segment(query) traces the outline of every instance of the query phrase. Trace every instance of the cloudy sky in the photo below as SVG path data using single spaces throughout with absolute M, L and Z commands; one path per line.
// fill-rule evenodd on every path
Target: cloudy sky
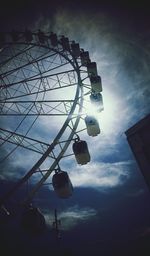
M 150 36 L 148 12 L 145 5 L 120 5 L 109 3 L 86 2 L 57 1 L 51 4 L 47 1 L 41 3 L 13 1 L 8 6 L 7 0 L 3 5 L 1 11 L 1 30 L 7 32 L 13 29 L 23 31 L 26 27 L 34 31 L 40 29 L 46 32 L 53 31 L 60 35 L 66 35 L 69 39 L 79 42 L 81 48 L 89 51 L 91 59 L 97 63 L 98 72 L 102 79 L 103 91 L 104 110 L 98 117 L 102 133 L 95 138 L 87 136 L 86 131 L 82 132 L 82 138 L 87 141 L 91 157 L 91 162 L 84 166 L 78 166 L 73 156 L 62 161 L 62 169 L 68 172 L 74 187 L 74 192 L 72 197 L 66 200 L 58 199 L 50 186 L 43 186 L 33 200 L 33 204 L 40 208 L 46 219 L 47 229 L 44 234 L 34 237 L 24 234 L 19 225 L 20 216 L 17 201 L 21 199 L 27 191 L 27 187 L 23 187 L 7 206 L 14 212 L 9 220 L 5 220 L 4 216 L 1 217 L 3 250 L 7 251 L 5 247 L 7 243 L 8 253 L 12 251 L 26 255 L 34 251 L 48 255 L 53 251 L 53 255 L 58 250 L 55 240 L 55 236 L 52 226 L 54 219 L 54 209 L 57 208 L 58 216 L 61 221 L 61 233 L 60 250 L 66 255 L 139 255 L 150 255 L 145 253 L 150 249 L 148 243 L 150 235 L 150 219 L 149 192 L 144 180 L 126 140 L 125 131 L 150 112 Z M 5 161 L 1 162 L 0 180 L 1 184 L 0 191 L 2 195 L 38 160 L 39 155 L 19 149 Z M 36 124 L 36 133 L 39 139 L 48 134 L 50 123 L 46 118 Z M 8 145 L 1 149 L 1 160 L 5 157 L 10 149 Z M 49 140 L 53 138 L 53 127 L 60 127 L 62 120 L 52 125 Z M 7 123 L 12 129 L 14 119 Z M 28 185 L 33 187 L 34 179 Z M 2 127 L 3 122 L 1 117 Z

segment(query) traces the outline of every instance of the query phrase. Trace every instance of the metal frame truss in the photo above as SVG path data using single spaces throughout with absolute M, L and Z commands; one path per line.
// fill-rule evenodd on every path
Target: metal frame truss
M 49 157 L 51 161 L 51 166 L 47 168 L 43 173 L 41 170 L 42 176 L 38 178 L 34 187 L 27 196 L 24 201 L 25 204 L 29 203 L 39 188 L 43 185 L 50 175 L 59 165 L 61 159 L 72 154 L 65 154 L 71 141 L 75 139 L 78 133 L 77 129 L 80 119 L 82 119 L 83 104 L 84 96 L 91 92 L 91 88 L 86 66 L 82 65 L 80 55 L 76 55 L 71 48 L 71 41 L 68 41 L 68 49 L 62 42 L 61 36 L 59 37 L 56 45 L 51 41 L 49 35 L 43 34 L 42 40 L 38 33 L 31 33 L 32 39 L 27 39 L 24 32 L 15 32 L 16 37 L 11 37 L 11 34 L 7 33 L 5 42 L 1 43 L 0 77 L 0 117 L 3 125 L 0 129 L 0 147 L 9 144 L 14 144 L 16 148 L 21 147 L 39 154 L 40 158 L 28 172 L 24 176 L 0 201 L 1 206 L 34 174 L 39 170 L 43 162 Z M 61 116 L 65 118 L 63 124 L 55 137 L 51 143 L 43 142 L 35 138 L 31 138 L 28 134 L 36 121 L 41 116 Z M 2 118 L 8 119 L 10 117 L 21 118 L 14 130 L 8 129 L 8 125 L 5 126 L 5 122 Z M 20 126 L 29 118 L 35 116 L 28 130 L 21 134 L 19 131 Z M 69 96 L 70 90 L 73 90 L 71 100 Z

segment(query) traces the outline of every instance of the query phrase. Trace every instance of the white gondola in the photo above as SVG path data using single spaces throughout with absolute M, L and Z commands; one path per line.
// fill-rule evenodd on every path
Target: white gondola
M 98 112 L 102 112 L 100 111 L 104 110 L 103 101 L 102 94 L 100 93 L 91 93 L 90 97 L 91 103 L 96 109 Z
M 98 76 L 97 69 L 97 67 L 96 62 L 91 62 L 87 64 L 87 69 L 89 77 L 94 76 Z
M 83 66 L 88 66 L 86 65 L 90 62 L 89 53 L 88 51 L 82 51 L 80 54 L 81 62 L 82 67 Z
M 78 57 L 80 56 L 80 50 L 79 43 L 75 43 L 75 41 L 72 41 L 71 48 L 73 56 L 77 58 Z
M 90 163 L 90 156 L 88 148 L 86 141 L 84 141 L 78 140 L 74 142 L 73 145 L 73 150 L 77 163 L 83 165 L 88 163 L 89 161 Z
M 97 93 L 102 92 L 102 88 L 101 77 L 99 76 L 91 76 L 90 79 L 92 90 L 96 92 Z
M 89 136 L 93 136 L 93 137 L 98 135 L 99 133 L 100 135 L 100 129 L 99 124 L 96 118 L 92 116 L 86 116 L 85 119 L 85 123 L 87 128 L 87 132 Z
M 52 179 L 52 183 L 54 190 L 56 193 L 58 197 L 63 198 L 67 198 L 71 196 L 73 192 L 73 187 L 69 177 L 67 173 L 68 172 L 60 171 L 58 172 L 57 172 L 53 175 Z
M 45 229 L 46 225 L 44 216 L 42 214 L 38 208 L 34 207 L 30 206 L 32 207 L 30 207 L 26 210 L 25 211 L 23 214 L 21 223 L 24 230 L 31 233 L 37 233 L 41 232 Z

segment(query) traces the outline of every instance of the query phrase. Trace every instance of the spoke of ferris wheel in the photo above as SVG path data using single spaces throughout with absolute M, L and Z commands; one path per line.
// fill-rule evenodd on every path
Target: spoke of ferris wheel
M 26 77 L 22 80 L 15 82 L 7 84 L 5 83 L 4 85 L 0 85 L 0 89 L 1 88 L 11 87 L 18 84 L 19 83 L 29 82 L 41 79 L 53 77 L 61 74 L 66 74 L 74 71 L 72 70 L 65 71 L 63 72 L 59 72 L 51 74 L 46 75 L 44 76 L 43 74 L 59 68 L 68 64 L 69 63 L 64 63 L 66 64 L 62 64 L 59 66 L 57 66 L 46 71 L 44 71 L 40 74 L 37 74 L 33 76 L 30 78 L 26 78 Z M 1 76 L 3 80 L 3 78 L 2 73 L 0 76 Z
M 75 100 L 69 100 L 63 99 L 65 100 L 61 99 L 63 100 L 35 100 L 37 101 L 30 100 L 26 100 L 22 101 L 24 100 L 19 101 L 21 100 L 17 101 L 8 101 L 10 100 L 6 101 L 8 100 L 4 101 L 2 101 L 4 100 L 0 101 L 0 103 L 4 104 L 5 103 L 15 103 L 13 104 L 20 103 L 36 103 L 34 102 L 39 103 L 49 103 L 60 102 L 58 103 L 63 102 L 63 103 L 68 102 L 72 102 Z
M 59 78 L 58 75 L 60 75 L 60 73 L 57 73 L 57 76 L 58 77 L 53 79 L 51 78 L 54 83 L 55 80 L 55 83 L 52 87 L 50 83 L 52 81 L 50 80 L 45 81 L 47 82 L 46 85 L 42 79 L 42 77 L 40 80 L 36 79 L 36 83 L 32 84 L 27 83 L 28 81 L 22 83 L 18 82 L 15 84 L 19 86 L 18 89 L 11 86 L 3 85 L 3 88 L 1 88 L 1 94 L 4 93 L 10 94 L 9 95 L 7 99 L 24 96 L 25 95 L 32 94 L 30 95 L 37 93 L 37 89 L 40 93 L 44 92 L 57 89 L 63 88 L 76 85 L 75 77 L 71 79 L 75 79 L 73 80 L 75 81 L 71 80 L 70 76 L 72 75 L 72 70 L 70 71 L 61 73 L 64 75 L 67 75 L 67 77 L 69 81 L 67 82 L 65 82 L 61 80 L 63 78 Z M 16 95 L 15 97 L 14 93 L 18 93 L 17 92 L 22 95 Z M 39 85 L 43 85 L 41 86 L 43 87 L 39 89 Z M 56 87 L 57 83 L 59 86 Z M 55 77 L 54 75 L 53 77 Z M 47 77 L 46 79 L 48 79 Z M 39 83 L 40 81 L 40 84 Z
M 23 94 L 16 96 L 12 96 L 11 97 L 10 92 L 9 93 L 10 96 L 6 98 L 8 99 L 6 100 L 10 100 L 20 98 L 27 96 L 35 95 L 35 94 L 39 93 L 43 93 L 45 92 L 57 90 L 61 88 L 62 90 L 62 88 L 66 88 L 72 86 L 74 86 L 78 83 L 74 83 L 74 84 L 65 85 L 64 87 L 64 85 L 60 87 L 59 85 L 59 87 L 51 88 L 40 90 L 39 91 L 37 87 L 37 91 L 31 92 L 21 92 L 21 93 Z M 20 93 L 19 89 L 18 92 L 19 90 L 19 94 Z M 16 91 L 17 93 L 17 90 Z
M 46 143 L 42 141 L 37 140 L 27 136 L 1 128 L 0 129 L 0 140 L 4 141 L 0 144 L 0 148 L 4 143 L 10 143 L 17 146 L 21 147 L 34 152 L 37 153 L 42 154 L 47 150 L 50 145 L 51 144 Z M 63 144 L 67 141 L 65 140 L 61 140 L 63 141 L 58 141 L 58 144 L 61 149 L 62 149 L 61 143 L 62 144 Z M 53 159 L 55 159 L 54 153 L 53 151 L 47 156 Z M 74 154 L 73 153 L 72 154 L 64 155 L 63 157 L 69 156 Z M 71 130 L 74 130 L 71 128 L 70 126 Z M 69 140 L 72 141 L 72 140 L 73 139 Z
M 2 102 L 5 103 L 9 103 L 12 105 L 8 107 L 7 108 L 7 104 L 4 104 L 2 110 L 1 108 L 0 115 L 3 116 L 7 116 L 12 115 L 10 116 L 16 115 L 21 116 L 26 115 L 29 108 L 31 108 L 30 113 L 29 111 L 28 116 L 41 115 L 66 115 L 68 114 L 65 110 L 63 111 L 61 106 L 61 109 L 57 108 L 60 107 L 65 101 L 65 100 L 59 101 L 46 101 L 48 102 L 40 101 L 30 101 L 22 102 L 24 101 L 18 102 Z M 52 103 L 52 102 L 57 103 L 59 103 L 53 107 L 47 103 Z M 72 100 L 68 101 L 69 102 L 73 103 L 73 100 L 71 101 Z M 67 103 L 67 99 L 66 101 Z M 26 104 L 28 105 L 25 105 Z
M 30 46 L 27 47 L 29 48 L 25 47 L 24 50 L 22 48 L 21 52 L 19 52 L 15 55 L 6 60 L 2 62 L 0 62 L 0 66 L 1 66 L 12 60 L 13 58 L 18 56 L 22 53 L 26 52 L 26 51 L 31 49 L 35 46 L 31 45 L 33 46 L 28 47 Z
M 40 61 L 44 60 L 46 58 L 49 58 L 54 56 L 58 54 L 59 53 L 54 53 L 50 55 L 47 55 L 49 53 L 47 52 L 43 54 L 38 58 L 38 57 L 35 59 L 33 58 L 31 54 L 30 53 L 30 58 L 31 56 L 33 60 L 31 61 L 29 61 L 25 64 L 20 67 L 21 66 L 17 67 L 15 68 L 17 69 L 13 69 L 3 73 L 3 75 L 7 75 L 12 73 L 18 69 L 25 67 L 31 64 L 33 64 Z M 22 50 L 18 53 L 5 61 L 6 62 L 0 63 L 1 66 L 5 64 L 10 61 L 15 59 L 15 57 L 17 57 L 21 54 L 25 53 L 27 57 L 27 53 L 26 51 L 31 49 L 35 46 L 33 46 L 29 48 L 25 48 L 25 49 L 23 52 Z M 45 56 L 46 54 L 46 57 Z
M 52 114 L 42 114 L 36 113 L 38 114 L 28 114 L 28 116 L 40 116 L 38 115 L 43 116 L 66 116 L 69 114 L 65 113 L 61 114 L 56 113 Z M 26 116 L 26 114 L 6 114 L 8 115 L 4 114 L 0 114 L 0 116 Z M 74 116 L 77 116 L 77 114 L 74 114 Z
M 33 151 L 37 153 L 42 154 L 47 150 L 50 145 L 50 144 L 43 142 L 39 140 L 34 139 L 27 136 L 25 136 L 21 134 L 14 132 L 1 128 L 0 129 L 0 140 L 5 141 L 3 142 L 8 142 L 12 144 L 17 145 L 26 149 Z M 51 153 L 49 156 L 49 157 L 54 158 Z
M 5 75 L 7 76 L 12 74 L 14 73 L 18 70 L 23 70 L 23 68 L 27 67 L 32 64 L 38 64 L 38 61 L 34 61 L 34 63 L 28 63 L 23 66 L 21 66 L 14 68 L 13 69 L 6 72 L 1 73 L 0 76 L 3 78 L 5 78 L 4 74 Z M 51 66 L 49 69 L 47 67 L 45 71 L 42 71 L 42 74 L 44 74 L 56 69 L 60 68 L 61 66 L 61 68 L 69 63 L 68 62 L 67 60 L 65 63 L 62 63 L 58 65 L 57 66 L 52 68 Z M 49 64 L 53 64 L 56 62 L 52 61 L 49 61 Z M 37 77 L 39 74 L 37 74 L 31 77 L 32 78 Z M 40 71 L 40 69 L 38 66 L 38 71 Z M 65 72 L 63 73 L 65 73 L 69 72 L 67 71 Z M 33 80 L 28 79 L 31 81 Z
M 58 142 L 60 136 L 64 129 L 66 129 L 64 125 L 59 132 L 54 141 L 47 150 L 26 175 L 9 191 L 4 196 L 1 200 L 0 203 L 0 205 L 3 205 L 9 197 L 11 197 L 13 193 L 15 193 L 16 190 L 30 178 L 40 166 L 46 158 L 53 150 L 55 146 Z M 28 203 L 32 198 L 33 196 L 37 191 L 40 188 L 50 175 L 54 169 L 58 164 L 61 158 L 63 157 L 64 153 L 68 147 L 70 142 L 70 140 L 72 140 L 74 133 L 78 125 L 80 118 L 79 116 L 78 116 L 75 122 L 74 127 L 63 148 L 53 163 L 50 168 L 46 173 L 36 184 L 34 188 L 30 193 L 24 202 L 24 204 Z M 67 119 L 65 123 L 69 123 Z M 74 111 L 72 110 L 71 110 L 72 112 Z M 75 105 L 74 106 L 75 108 Z
M 62 64 L 58 66 L 48 69 L 44 71 L 43 70 L 41 74 L 40 69 L 39 67 L 38 72 L 38 74 L 33 75 L 29 78 L 25 78 L 27 77 L 24 75 L 24 79 L 20 81 L 19 81 L 20 83 L 28 81 L 29 82 L 33 81 L 37 79 L 52 77 L 52 76 L 65 73 L 72 71 L 74 70 L 69 70 L 64 72 L 60 72 L 52 74 L 44 75 L 42 74 L 45 74 L 59 68 L 68 64 L 68 62 L 63 64 Z M 16 71 L 20 71 L 20 70 L 24 71 L 23 70 L 22 68 L 24 67 L 20 66 L 22 67 L 19 67 L 15 69 L 11 70 L 13 71 L 9 73 L 8 72 L 7 77 L 16 72 Z M 16 85 L 18 82 L 13 82 L 15 83 L 5 84 L 3 87 L 2 85 L 0 86 L 1 88 L 11 86 Z M 5 78 L 4 74 L 6 73 L 2 73 L 1 75 L 0 73 L 1 78 L 4 79 L 5 79 Z M 53 63 L 52 61 L 51 64 Z M 27 64 L 26 66 L 28 66 Z
M 32 95 L 37 93 L 37 89 L 38 91 L 38 93 L 46 92 L 47 91 L 54 90 L 67 87 L 73 86 L 77 85 L 76 81 L 71 81 L 69 73 L 64 73 L 68 75 L 68 77 L 67 77 L 70 83 L 62 81 L 61 78 L 58 77 L 58 74 L 57 76 L 57 80 L 56 78 L 54 79 L 51 78 L 54 83 L 55 80 L 55 83 L 52 87 L 50 83 L 51 81 L 52 80 L 45 81 L 47 82 L 46 85 L 42 79 L 39 79 L 41 80 L 36 79 L 36 83 L 32 84 L 26 83 L 29 81 L 24 82 L 23 84 L 19 82 L 15 84 L 18 85 L 18 88 L 16 88 L 9 86 L 5 85 L 3 86 L 7 86 L 2 88 L 1 89 L 1 96 L 3 92 L 4 96 L 6 93 L 10 95 L 8 96 L 7 94 L 7 99 L 9 99 L 17 97 L 25 96 L 30 94 Z M 14 95 L 14 93 L 19 93 L 19 95 Z M 40 85 L 42 85 L 42 88 L 39 88 Z M 56 87 L 57 83 L 59 86 Z

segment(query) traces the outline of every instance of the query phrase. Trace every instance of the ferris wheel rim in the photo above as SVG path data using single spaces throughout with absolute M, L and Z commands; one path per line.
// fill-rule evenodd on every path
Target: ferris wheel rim
M 32 167 L 16 185 L 6 194 L 5 194 L 0 203 L 1 205 L 23 184 L 38 170 L 41 172 L 40 167 L 49 155 L 52 154 L 52 161 L 45 174 L 41 173 L 42 177 L 36 184 L 24 202 L 26 205 L 31 201 L 34 195 L 47 179 L 53 171 L 61 170 L 59 164 L 71 142 L 74 141 L 72 149 L 78 163 L 82 165 L 91 161 L 86 142 L 81 140 L 78 133 L 86 129 L 89 136 L 96 136 L 101 132 L 98 126 L 94 132 L 89 131 L 84 118 L 87 114 L 86 106 L 83 107 L 83 101 L 86 102 L 84 97 L 89 96 L 89 100 L 95 109 L 100 113 L 103 109 L 103 102 L 101 93 L 102 91 L 101 78 L 98 74 L 97 69 L 96 62 L 92 62 L 89 56 L 89 52 L 79 47 L 79 44 L 74 41 L 71 44 L 67 37 L 62 36 L 55 42 L 48 36 L 39 30 L 36 34 L 29 31 L 22 33 L 26 37 L 20 42 L 20 32 L 17 33 L 13 30 L 12 40 L 9 45 L 20 45 L 33 46 L 31 47 L 21 47 L 18 49 L 14 50 L 14 58 L 20 55 L 20 60 L 15 61 L 13 62 L 16 69 L 9 70 L 9 65 L 7 66 L 8 70 L 5 70 L 4 75 L 8 76 L 8 84 L 1 74 L 2 87 L 0 86 L 1 91 L 3 92 L 3 88 L 8 88 L 3 94 L 4 99 L 6 98 L 11 106 L 8 109 L 7 114 L 8 116 L 13 109 L 12 105 L 14 104 L 18 111 L 13 115 L 21 115 L 21 112 L 25 118 L 31 114 L 38 117 L 43 114 L 44 116 L 43 107 L 34 105 L 37 112 L 33 109 L 33 102 L 36 103 L 42 104 L 46 99 L 45 95 L 47 91 L 66 88 L 72 85 L 76 88 L 73 99 L 68 105 L 63 101 L 65 112 L 67 116 L 61 127 L 50 144 L 45 144 L 47 147 L 40 158 L 36 161 Z M 80 156 L 77 157 L 78 152 L 76 151 L 74 146 L 79 145 L 84 144 L 86 152 L 85 155 L 85 159 L 79 160 Z M 53 58 L 51 61 L 47 61 L 48 64 L 45 70 L 42 62 L 39 64 L 41 60 L 46 60 L 48 51 L 56 53 L 48 56 Z M 87 128 L 77 130 L 80 120 L 83 120 Z M 30 50 L 32 47 L 39 48 L 39 54 L 31 54 Z M 20 111 L 19 107 L 19 104 L 32 104 L 27 106 L 23 112 Z M 18 136 L 18 140 L 20 135 L 15 132 L 13 133 L 3 128 L 7 134 Z M 22 145 L 22 139 L 27 138 L 28 131 L 30 131 L 31 123 L 25 135 L 22 137 L 21 142 L 18 146 Z M 50 78 L 53 83 L 50 88 L 48 81 L 47 85 L 43 79 L 47 79 Z M 14 93 L 15 94 L 11 94 L 10 88 L 19 84 Z M 19 91 L 21 81 L 23 84 L 25 92 Z M 27 81 L 31 81 L 31 88 L 25 87 Z M 27 79 L 26 78 L 26 72 L 24 73 L 23 68 L 28 66 Z M 21 69 L 20 75 L 23 74 L 23 80 L 17 76 L 20 69 Z M 33 100 L 27 99 L 30 94 L 36 98 Z M 26 97 L 27 100 L 19 101 L 17 98 Z M 32 74 L 30 71 L 30 65 L 33 65 L 34 70 Z M 67 84 L 64 80 L 64 74 L 68 75 L 67 80 Z M 61 66 L 65 66 L 66 70 L 62 73 Z M 33 34 L 35 37 L 34 44 L 31 43 Z M 5 60 L 5 64 L 10 61 L 14 59 L 12 58 Z M 21 56 L 22 51 L 26 53 L 25 58 Z M 1 101 L 0 110 L 5 102 Z M 9 76 L 14 75 L 14 78 L 9 80 Z M 7 48 L 0 48 L 0 52 L 1 52 Z M 0 33 L 0 47 L 2 38 Z M 50 41 L 53 47 L 48 46 Z M 37 82 L 38 79 L 42 79 L 40 83 Z M 21 120 L 18 126 L 22 123 L 24 119 Z M 57 54 L 60 58 L 58 62 L 57 58 Z M 57 110 L 57 106 L 51 108 Z M 61 141 L 64 135 L 65 140 Z M 68 63 L 72 68 L 68 68 Z M 12 141 L 8 139 L 8 142 L 12 143 Z M 54 152 L 56 146 L 58 150 Z M 57 116 L 64 113 L 60 112 Z M 47 73 L 53 70 L 53 73 Z M 62 77 L 58 77 L 61 73 Z M 60 86 L 62 82 L 64 86 Z M 16 98 L 16 102 L 12 100 Z M 41 143 L 37 139 L 36 142 Z M 53 98 L 53 103 L 56 102 Z M 52 102 L 52 101 L 48 101 L 45 103 Z M 45 72 L 44 76 L 41 75 Z M 55 70 L 59 70 L 56 73 Z M 7 46 L 8 49 L 9 44 Z
M 70 60 L 68 56 L 67 56 L 61 52 L 54 50 L 58 53 L 56 54 L 61 54 L 64 58 L 68 60 L 71 65 L 72 65 L 75 72 L 76 72 L 78 81 L 77 80 L 76 87 L 76 91 L 73 103 L 66 119 L 58 133 L 44 154 L 39 159 L 39 161 L 37 161 L 28 173 L 23 177 L 22 181 L 24 184 L 25 177 L 28 178 L 32 175 L 37 168 L 41 165 L 53 148 L 54 147 L 56 146 L 62 135 L 69 123 L 75 110 L 78 100 L 79 102 L 80 100 L 79 105 L 78 115 L 76 115 L 76 121 L 72 130 L 68 138 L 68 141 L 66 141 L 65 145 L 64 145 L 62 150 L 58 157 L 55 160 L 53 164 L 53 167 L 56 167 L 57 165 L 64 153 L 67 149 L 70 143 L 70 142 L 75 134 L 76 129 L 80 120 L 80 113 L 82 109 L 83 103 L 83 94 L 82 81 L 80 76 L 80 72 L 78 63 L 74 57 L 74 56 L 71 55 L 72 59 L 72 61 Z M 53 170 L 47 174 L 48 177 Z M 53 50 L 53 48 L 50 49 Z M 52 169 L 51 167 L 50 170 Z M 30 172 L 30 176 L 29 174 Z
M 56 53 L 60 54 L 61 55 L 66 59 L 68 60 L 71 65 L 72 65 L 74 69 L 72 70 L 77 71 L 75 66 L 73 62 L 74 60 L 73 55 L 72 57 L 73 61 L 70 60 L 66 55 L 61 52 L 63 51 L 60 51 L 54 48 L 48 47 L 50 46 L 42 45 L 35 43 L 34 44 L 30 42 L 31 43 L 26 43 L 28 42 L 24 43 L 20 43 L 23 44 L 37 46 L 39 46 L 43 48 L 43 47 L 51 50 Z M 21 44 L 17 42 L 13 43 L 12 42 L 10 44 L 12 45 L 17 44 Z M 78 71 L 78 75 L 79 77 L 79 73 Z M 77 68 L 79 68 L 78 66 Z M 37 79 L 39 79 L 38 77 Z M 22 97 L 21 95 L 20 97 Z M 78 86 L 78 83 L 77 84 Z M 55 88 L 54 89 L 55 91 Z

